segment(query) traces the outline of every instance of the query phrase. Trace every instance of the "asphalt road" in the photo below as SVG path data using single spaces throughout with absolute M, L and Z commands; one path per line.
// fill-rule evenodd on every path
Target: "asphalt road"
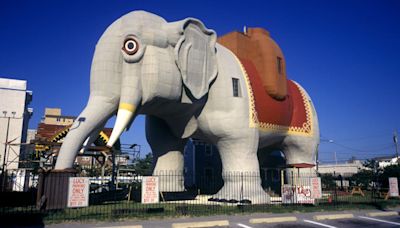
M 326 227 L 335 228 L 333 227 L 342 228 L 350 228 L 361 227 L 365 228 L 372 227 L 381 227 L 385 228 L 394 227 L 400 227 L 400 216 L 396 216 L 373 218 L 381 221 L 367 219 L 365 218 L 356 216 L 355 218 L 351 219 L 342 219 L 334 220 L 316 221 L 312 219 L 300 219 L 296 222 L 292 222 L 272 224 L 250 224 L 247 222 L 233 224 L 231 221 L 230 227 L 235 228 L 262 228 L 266 227 L 285 228 L 291 228 L 295 227 L 302 228 L 321 228 Z
M 297 227 L 302 228 L 321 228 L 325 227 L 332 228 L 363 227 L 361 228 L 376 227 L 400 227 L 400 215 L 391 216 L 373 217 L 367 215 L 367 213 L 372 211 L 362 211 L 357 211 L 326 212 L 310 213 L 273 214 L 257 214 L 241 215 L 219 216 L 169 219 L 159 220 L 131 221 L 118 222 L 94 223 L 80 224 L 82 223 L 69 223 L 49 225 L 45 227 L 57 228 L 78 227 L 78 228 L 97 227 L 109 228 L 110 227 L 132 228 L 136 225 L 140 225 L 144 228 L 161 228 L 172 227 L 173 224 L 180 223 L 187 223 L 189 222 L 197 224 L 206 221 L 214 221 L 229 220 L 229 228 L 262 228 L 266 227 L 287 228 Z M 287 216 L 296 217 L 297 221 L 295 222 L 286 222 L 267 224 L 254 224 L 250 223 L 250 219 L 259 218 L 284 217 Z M 352 214 L 354 218 L 339 219 L 331 220 L 316 220 L 315 216 L 320 215 L 325 215 L 328 214 Z

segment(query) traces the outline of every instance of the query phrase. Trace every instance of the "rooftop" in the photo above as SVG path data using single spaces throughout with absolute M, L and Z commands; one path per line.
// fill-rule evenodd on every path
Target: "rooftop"
M 0 89 L 4 89 L 21 90 L 26 90 L 27 88 L 27 81 L 25 80 L 21 80 L 5 78 L 0 78 Z

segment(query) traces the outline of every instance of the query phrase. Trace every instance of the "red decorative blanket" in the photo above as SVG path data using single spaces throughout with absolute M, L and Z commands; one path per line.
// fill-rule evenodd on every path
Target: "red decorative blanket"
M 288 94 L 285 100 L 281 101 L 276 100 L 267 94 L 262 85 L 261 79 L 254 65 L 250 60 L 240 59 L 246 79 L 250 103 L 251 117 L 251 124 L 263 130 L 284 131 L 293 134 L 311 135 L 313 130 L 312 127 L 312 114 L 310 102 L 305 93 L 299 85 L 293 81 L 287 79 L 287 84 Z

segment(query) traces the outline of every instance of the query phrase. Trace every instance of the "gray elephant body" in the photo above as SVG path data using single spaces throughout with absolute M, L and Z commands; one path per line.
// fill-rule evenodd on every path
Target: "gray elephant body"
M 256 152 L 263 148 L 276 145 L 285 153 L 288 163 L 315 163 L 315 154 L 319 139 L 317 118 L 313 107 L 313 136 L 292 135 L 284 131 L 262 131 L 255 125 L 251 125 L 250 95 L 245 71 L 234 54 L 226 48 L 216 43 L 216 34 L 211 30 L 206 29 L 200 21 L 190 18 L 181 21 L 170 23 L 155 15 L 142 11 L 134 11 L 120 18 L 109 27 L 98 42 L 93 60 L 91 74 L 91 91 L 88 105 L 80 115 L 86 121 L 77 121 L 67 136 L 61 149 L 56 165 L 56 169 L 63 169 L 72 167 L 75 156 L 87 137 L 98 129 L 113 115 L 118 111 L 117 120 L 109 143 L 110 147 L 120 135 L 133 122 L 135 115 L 146 114 L 146 135 L 154 155 L 154 174 L 167 173 L 183 174 L 183 150 L 188 138 L 194 137 L 216 145 L 220 153 L 223 169 L 224 186 L 214 198 L 239 199 L 241 184 L 228 174 L 240 172 L 248 172 L 259 176 L 259 165 Z M 258 180 L 250 189 L 243 189 L 243 197 L 255 203 L 264 203 L 269 201 Z M 183 191 L 182 181 L 178 179 L 169 184 L 161 185 L 162 191 Z M 232 76 L 239 80 L 240 97 L 234 97 L 232 90 Z M 161 183 L 170 181 L 161 177 Z

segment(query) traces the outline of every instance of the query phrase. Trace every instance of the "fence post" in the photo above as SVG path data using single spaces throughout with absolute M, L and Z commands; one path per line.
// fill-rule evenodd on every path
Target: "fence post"
M 291 181 L 292 197 L 292 204 L 295 204 L 295 198 L 296 190 L 296 186 L 294 184 L 294 173 L 292 169 L 291 172 Z
M 334 206 L 337 207 L 337 196 L 338 198 L 337 191 L 337 184 L 336 177 L 336 173 L 334 170 Z
M 39 180 L 39 187 L 37 201 L 37 205 L 38 209 L 63 209 L 67 207 L 68 187 L 69 181 L 69 177 L 75 177 L 77 172 L 76 170 L 72 169 L 67 169 L 60 171 L 56 170 L 52 170 L 49 172 L 42 171 L 40 174 L 42 176 Z
M 241 180 L 241 186 L 240 199 L 243 200 L 243 172 L 240 172 Z

